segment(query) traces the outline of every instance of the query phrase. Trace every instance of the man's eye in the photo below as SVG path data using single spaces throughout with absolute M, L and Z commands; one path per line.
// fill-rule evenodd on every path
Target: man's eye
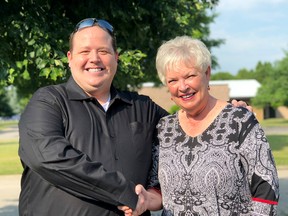
M 110 53 L 106 50 L 100 50 L 99 53 L 104 55 Z
M 89 51 L 87 50 L 83 50 L 79 53 L 84 54 L 89 54 Z

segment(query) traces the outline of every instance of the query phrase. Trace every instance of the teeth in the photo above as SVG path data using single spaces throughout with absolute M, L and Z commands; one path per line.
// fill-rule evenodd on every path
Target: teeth
M 189 94 L 189 95 L 182 96 L 182 98 L 189 98 L 189 97 L 193 96 L 193 94 Z
M 102 69 L 100 68 L 96 68 L 94 69 L 90 69 L 87 71 L 91 72 L 95 72 L 102 71 Z

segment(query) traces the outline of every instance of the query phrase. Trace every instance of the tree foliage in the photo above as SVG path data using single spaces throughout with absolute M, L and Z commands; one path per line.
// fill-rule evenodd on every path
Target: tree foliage
M 212 4 L 197 0 L 163 0 L 127 0 L 123 1 L 115 0 L 81 0 L 1 0 L 0 5 L 1 10 L 0 19 L 1 30 L 0 35 L 0 64 L 1 78 L 17 87 L 20 97 L 26 97 L 30 95 L 38 88 L 45 85 L 54 84 L 65 81 L 71 75 L 67 66 L 66 53 L 68 49 L 68 41 L 69 35 L 78 21 L 89 16 L 108 20 L 115 28 L 120 55 L 120 63 L 115 80 L 115 86 L 126 89 L 128 83 L 132 88 L 137 86 L 144 81 L 157 81 L 157 77 L 154 64 L 156 51 L 162 42 L 178 35 L 189 35 L 203 40 L 209 48 L 218 46 L 224 41 L 209 39 L 209 25 L 216 16 L 212 13 L 208 15 L 207 11 Z M 219 0 L 214 0 L 214 4 Z
M 38 88 L 43 85 L 54 84 L 65 79 L 67 74 L 66 64 L 67 60 L 63 51 L 68 49 L 65 38 L 67 38 L 68 32 L 64 24 L 68 19 L 64 17 L 59 17 L 59 9 L 50 6 L 47 1 L 40 1 L 37 5 L 35 1 L 25 1 L 7 0 L 1 2 L 2 16 L 0 20 L 2 28 L 0 36 L 0 41 L 3 46 L 0 48 L 1 70 L 6 77 L 8 83 L 17 86 L 19 95 L 28 96 Z M 55 13 L 51 12 L 55 9 Z
M 230 73 L 228 72 L 220 72 L 213 74 L 212 72 L 211 76 L 211 80 L 232 80 L 236 78 Z
M 268 62 L 263 62 L 265 63 L 259 62 L 258 62 L 255 69 L 254 74 L 254 78 L 259 82 L 264 84 L 266 79 L 270 77 L 270 74 L 273 78 L 274 76 L 274 69 L 272 63 Z
M 253 70 L 248 70 L 245 68 L 241 68 L 243 69 L 240 69 L 235 77 L 237 79 L 255 79 L 255 74 Z
M 252 98 L 252 105 L 256 107 L 262 107 L 271 106 L 275 108 L 282 106 L 288 106 L 288 78 L 287 80 L 288 74 L 288 52 L 285 52 L 285 57 L 281 60 L 277 61 L 274 63 L 267 62 L 263 62 L 259 61 L 254 69 L 250 70 L 244 68 L 240 69 L 236 75 L 234 76 L 228 72 L 220 72 L 211 75 L 211 80 L 224 80 L 247 79 L 256 79 L 261 85 L 257 93 L 256 97 Z
M 5 87 L 4 89 L 3 87 L 0 91 L 0 117 L 9 117 L 13 115 L 14 113 L 10 105 L 9 104 L 9 98 L 7 96 Z
M 259 66 L 259 63 L 254 73 L 258 75 L 257 77 L 262 77 L 260 82 L 262 84 L 258 92 L 256 97 L 252 99 L 253 105 L 263 107 L 269 105 L 275 108 L 282 106 L 288 106 L 288 78 L 287 80 L 288 74 L 288 52 L 285 53 L 286 56 L 281 60 L 276 62 L 274 66 L 270 64 L 263 64 Z

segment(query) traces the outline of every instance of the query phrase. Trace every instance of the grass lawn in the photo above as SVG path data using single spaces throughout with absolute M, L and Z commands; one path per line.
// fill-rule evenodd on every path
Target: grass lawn
M 270 144 L 275 161 L 277 167 L 284 166 L 288 168 L 288 135 L 268 135 L 267 138 Z
M 0 130 L 1 130 L 10 126 L 17 126 L 18 122 L 19 121 L 0 121 Z
M 16 139 L 12 140 L 0 140 L 0 175 L 20 174 L 22 171 L 23 170 L 18 156 L 18 140 L 14 140 Z
M 0 175 L 17 174 L 23 173 L 22 172 L 22 168 L 18 155 L 18 140 L 0 140 Z M 288 168 L 288 135 L 269 135 L 267 137 L 269 141 L 276 164 L 277 168 L 279 168 L 283 167 Z
M 287 119 L 275 118 L 270 118 L 272 119 L 267 119 L 260 121 L 261 126 L 268 127 L 288 127 L 288 121 Z M 288 130 L 287 133 L 288 135 Z
M 17 174 L 22 173 L 22 167 L 18 155 L 18 140 L 14 139 L 9 140 L 0 140 L 0 175 Z M 288 168 L 288 130 L 286 135 L 268 135 L 267 137 L 271 147 L 277 167 L 279 168 L 283 167 Z M 288 126 L 288 120 L 278 120 L 272 119 L 274 120 L 268 120 L 263 123 L 262 121 L 261 125 L 268 126 Z M 0 122 L 0 130 L 8 126 L 12 126 L 17 125 L 17 122 Z

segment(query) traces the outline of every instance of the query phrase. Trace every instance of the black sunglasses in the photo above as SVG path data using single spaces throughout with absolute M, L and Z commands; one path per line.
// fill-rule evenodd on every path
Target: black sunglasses
M 91 27 L 95 25 L 96 24 L 100 27 L 109 31 L 109 33 L 113 35 L 113 26 L 111 24 L 104 20 L 100 19 L 99 20 L 95 18 L 86 18 L 88 19 L 81 20 L 76 26 L 74 32 L 76 32 L 86 27 Z

